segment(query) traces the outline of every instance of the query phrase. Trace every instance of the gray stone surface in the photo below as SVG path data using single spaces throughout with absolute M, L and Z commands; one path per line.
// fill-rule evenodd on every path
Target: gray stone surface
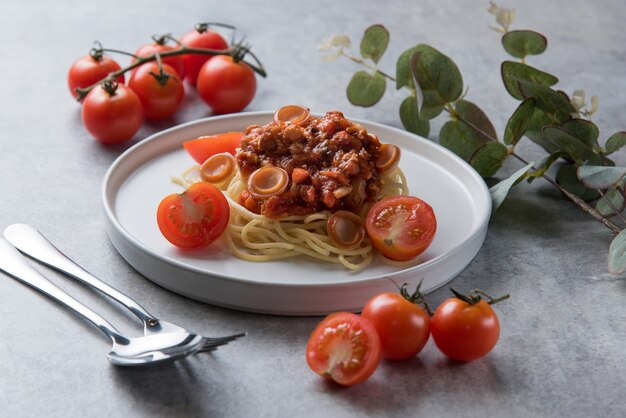
M 488 357 L 465 365 L 449 362 L 431 341 L 417 359 L 401 363 L 383 362 L 374 376 L 362 385 L 345 390 L 326 383 L 308 370 L 303 354 L 308 335 L 320 318 L 285 318 L 237 312 L 201 304 L 170 293 L 138 275 L 120 257 L 105 235 L 100 189 L 103 175 L 113 160 L 132 143 L 171 125 L 211 115 L 194 94 L 188 95 L 182 111 L 171 121 L 145 125 L 134 140 L 120 147 L 103 147 L 88 136 L 80 122 L 80 107 L 69 98 L 65 78 L 70 64 L 98 40 L 108 47 L 132 51 L 155 33 L 169 32 L 180 35 L 198 21 L 221 21 L 237 24 L 240 34 L 246 34 L 270 75 L 259 83 L 258 94 L 247 110 L 270 110 L 287 103 L 304 103 L 316 110 L 343 109 L 347 115 L 399 126 L 397 107 L 403 95 L 392 89 L 376 107 L 365 109 L 350 106 L 343 90 L 356 66 L 348 61 L 322 62 L 316 46 L 331 33 L 347 33 L 356 41 L 367 26 L 380 21 L 391 30 L 391 45 L 381 67 L 393 73 L 396 55 L 416 42 L 430 43 L 455 59 L 469 88 L 468 99 L 480 104 L 492 118 L 500 133 L 517 103 L 505 93 L 499 78 L 499 64 L 506 56 L 499 44 L 499 36 L 488 28 L 492 21 L 484 1 L 289 1 L 59 1 L 7 0 L 0 3 L 0 36 L 4 58 L 0 62 L 0 228 L 15 222 L 33 223 L 89 270 L 140 300 L 157 315 L 213 335 L 248 329 L 249 337 L 207 356 L 153 369 L 121 370 L 106 362 L 107 341 L 92 327 L 30 289 L 0 274 L 0 416 L 336 416 L 547 416 L 626 417 L 626 337 L 625 280 L 607 274 L 606 257 L 611 233 L 566 201 L 544 181 L 518 187 L 493 218 L 485 244 L 473 262 L 452 283 L 459 289 L 485 288 L 497 295 L 509 292 L 513 298 L 496 308 L 503 324 L 500 343 Z M 595 119 L 604 137 L 623 128 L 626 7 L 621 0 L 596 2 L 535 0 L 518 3 L 516 28 L 532 28 L 547 35 L 550 45 L 545 56 L 530 59 L 532 64 L 558 74 L 564 91 L 582 88 L 600 96 L 601 109 Z M 126 313 L 80 285 L 44 268 L 54 282 L 91 306 L 126 331 L 138 331 Z M 537 148 L 525 142 L 518 150 L 530 160 L 543 156 Z M 445 288 L 429 296 L 435 306 L 449 295 Z M 510 161 L 503 172 L 513 172 L 520 164 Z

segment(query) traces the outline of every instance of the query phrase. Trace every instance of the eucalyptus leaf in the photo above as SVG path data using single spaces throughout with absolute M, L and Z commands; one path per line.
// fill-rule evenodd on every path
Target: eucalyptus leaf
M 388 30 L 383 25 L 377 24 L 371 26 L 366 29 L 360 44 L 360 51 L 363 58 L 369 58 L 377 64 L 388 47 L 390 36 Z
M 609 137 L 605 146 L 607 155 L 617 151 L 626 145 L 626 132 L 618 132 Z
M 352 104 L 357 106 L 368 107 L 372 106 L 380 100 L 384 94 L 386 86 L 386 79 L 378 71 L 373 74 L 363 71 L 358 71 L 353 76 L 347 87 L 347 97 Z
M 570 135 L 586 143 L 593 148 L 598 146 L 599 128 L 592 122 L 587 120 L 575 118 L 567 121 L 562 124 L 562 128 Z
M 521 180 L 525 176 L 528 171 L 533 165 L 532 161 L 531 163 L 513 173 L 510 177 L 498 183 L 490 188 L 490 192 L 492 200 L 492 214 L 496 211 L 505 199 L 509 192 L 511 188 Z
M 593 158 L 595 155 L 590 145 L 571 135 L 564 128 L 553 126 L 548 126 L 543 129 L 543 132 L 547 140 L 551 143 L 558 149 L 564 152 L 576 161 L 583 162 Z
M 528 55 L 538 55 L 544 53 L 547 47 L 547 41 L 546 37 L 539 33 L 528 30 L 514 30 L 504 34 L 501 40 L 503 47 L 507 53 L 514 57 L 523 59 Z
M 417 100 L 415 96 L 410 96 L 405 98 L 400 107 L 400 118 L 405 129 L 408 131 L 423 137 L 428 137 L 430 130 L 430 122 L 420 118 L 418 109 Z
M 521 103 L 509 119 L 506 126 L 503 139 L 505 144 L 510 145 L 516 145 L 520 139 L 524 136 L 532 120 L 535 108 L 535 102 L 534 98 L 528 98 L 521 102 Z
M 618 212 L 622 212 L 626 206 L 626 202 L 623 190 L 616 186 L 612 188 L 602 197 L 597 201 L 595 207 L 598 212 L 603 216 L 608 217 L 613 216 Z
M 475 131 L 467 125 L 462 123 L 457 120 L 450 120 L 443 125 L 439 134 L 439 143 L 452 151 L 460 157 L 467 161 L 480 147 L 486 143 L 486 140 Z
M 571 118 L 571 113 L 576 113 L 576 109 L 559 93 L 547 86 L 533 82 L 518 79 L 517 83 L 520 92 L 524 98 L 533 97 L 535 100 L 536 107 L 542 110 L 550 116 L 557 122 L 562 123 Z
M 626 167 L 586 166 L 578 167 L 577 173 L 578 177 L 586 187 L 597 189 L 608 189 L 614 186 L 626 176 Z
M 525 136 L 538 145 L 545 149 L 550 154 L 558 151 L 558 148 L 548 141 L 543 133 L 543 127 L 552 125 L 551 118 L 544 112 L 542 110 L 535 107 L 533 114 L 526 131 Z
M 599 193 L 596 190 L 588 188 L 582 184 L 577 175 L 576 166 L 572 164 L 565 164 L 558 168 L 556 176 L 556 180 L 564 189 L 586 201 L 590 201 L 599 197 Z
M 417 45 L 404 51 L 399 57 L 396 64 L 396 88 L 400 89 L 403 87 L 408 87 L 411 89 L 415 89 L 411 67 L 411 59 L 413 55 L 417 52 Z
M 463 82 L 461 74 L 455 63 L 447 56 L 435 49 L 425 44 L 420 44 L 416 46 L 416 51 L 411 58 L 411 69 L 414 81 L 421 91 L 422 100 L 419 104 L 421 117 L 427 119 L 431 119 L 437 116 L 442 111 L 445 104 L 456 101 L 461 95 L 463 90 Z
M 616 274 L 620 274 L 626 270 L 626 230 L 622 230 L 612 241 L 609 248 L 609 252 L 608 263 L 610 272 Z
M 497 141 L 491 141 L 486 143 L 476 150 L 469 160 L 470 165 L 484 178 L 488 178 L 494 175 L 501 167 L 508 154 L 506 146 Z
M 488 139 L 497 139 L 497 134 L 495 129 L 485 112 L 472 102 L 465 100 L 459 100 L 455 105 L 455 109 L 458 115 L 458 117 L 470 123 L 488 136 Z
M 524 98 L 517 83 L 519 79 L 532 82 L 550 87 L 558 83 L 558 78 L 551 74 L 547 73 L 525 64 L 511 61 L 504 61 L 501 66 L 501 75 L 506 89 L 510 95 L 519 100 L 523 100 Z

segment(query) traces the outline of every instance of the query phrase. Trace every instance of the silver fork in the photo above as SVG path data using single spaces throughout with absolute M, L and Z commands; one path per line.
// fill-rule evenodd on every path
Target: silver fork
M 151 314 L 136 301 L 98 279 L 79 266 L 62 253 L 35 228 L 25 224 L 15 224 L 6 228 L 4 232 L 5 238 L 14 246 L 26 254 L 98 290 L 126 307 L 143 322 L 145 338 L 150 336 L 159 337 L 165 340 L 169 338 L 180 341 L 191 341 L 198 338 L 193 347 L 193 353 L 209 351 L 245 335 L 245 333 L 236 334 L 223 337 L 213 338 L 199 336 L 178 325 L 157 318 Z M 50 294 L 29 282 L 26 283 L 49 295 Z M 52 296 L 71 308 L 76 308 L 60 300 L 57 296 Z M 112 336 L 92 320 L 106 335 Z M 1 269 L 15 277 L 12 273 L 0 265 Z M 105 321 L 106 325 L 119 335 L 119 333 Z M 79 312 L 89 320 L 91 319 Z M 53 285 L 43 278 L 48 284 Z M 30 267 L 27 263 L 23 263 L 28 267 Z M 23 265 L 20 271 L 24 270 Z M 183 355 L 192 354 L 190 352 Z

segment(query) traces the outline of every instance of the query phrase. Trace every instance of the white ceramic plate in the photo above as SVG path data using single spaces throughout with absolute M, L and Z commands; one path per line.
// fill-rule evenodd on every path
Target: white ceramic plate
M 378 292 L 394 290 L 395 284 L 409 283 L 412 289 L 423 279 L 422 290 L 429 291 L 441 286 L 461 272 L 477 254 L 484 240 L 491 208 L 491 198 L 484 182 L 469 165 L 447 150 L 432 142 L 401 130 L 366 121 L 356 120 L 385 142 L 394 143 L 402 148 L 401 166 L 407 177 L 411 194 L 428 202 L 434 209 L 438 222 L 438 229 L 434 241 L 414 266 L 401 268 L 388 265 L 378 259 L 361 272 L 353 273 L 338 265 L 329 265 L 304 258 L 259 263 L 237 259 L 223 243 L 215 243 L 206 250 L 182 251 L 172 246 L 161 236 L 156 223 L 156 207 L 167 194 L 181 191 L 180 187 L 170 181 L 170 175 L 179 175 L 194 162 L 180 145 L 183 141 L 203 135 L 242 130 L 252 124 L 264 124 L 271 120 L 272 112 L 254 112 L 210 118 L 184 124 L 156 134 L 132 147 L 120 156 L 109 169 L 104 180 L 103 195 L 108 234 L 114 246 L 133 268 L 152 281 L 176 293 L 208 303 L 240 310 L 283 315 L 320 315 L 339 310 L 358 311 L 370 297 Z

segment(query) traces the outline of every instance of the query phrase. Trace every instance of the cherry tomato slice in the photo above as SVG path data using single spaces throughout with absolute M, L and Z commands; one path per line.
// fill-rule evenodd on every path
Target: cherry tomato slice
M 190 186 L 184 193 L 167 195 L 159 205 L 157 211 L 157 221 L 159 229 L 165 238 L 175 246 L 185 249 L 189 249 L 207 246 L 218 238 L 225 230 L 229 222 L 230 212 L 228 203 L 221 191 L 210 183 L 198 182 Z
M 407 360 L 418 354 L 425 346 L 430 336 L 430 317 L 424 308 L 407 300 L 399 293 L 386 292 L 378 295 L 369 300 L 363 310 L 361 316 L 370 320 L 376 329 L 381 340 L 382 356 L 387 359 L 394 360 Z
M 376 330 L 369 320 L 358 315 L 345 312 L 339 312 L 330 315 L 320 322 L 311 335 L 306 348 L 306 357 L 309 367 L 316 373 L 341 385 L 350 386 L 363 382 L 373 374 L 379 363 L 381 355 L 381 345 Z
M 434 342 L 442 353 L 453 359 L 460 361 L 471 361 L 482 357 L 493 349 L 499 338 L 500 327 L 498 318 L 492 307 L 482 299 L 479 303 L 472 304 L 457 298 L 449 298 L 438 307 L 431 320 L 431 330 Z
M 366 230 L 375 248 L 386 257 L 398 261 L 407 261 L 422 253 L 432 243 L 437 227 L 436 218 L 432 207 L 417 197 L 409 196 L 389 196 L 378 202 L 369 210 L 366 221 Z
M 219 134 L 201 137 L 183 142 L 183 146 L 189 154 L 197 163 L 201 164 L 210 157 L 216 154 L 227 152 L 234 156 L 236 152 L 236 148 L 240 147 L 241 140 L 243 137 L 243 132 L 228 132 Z

